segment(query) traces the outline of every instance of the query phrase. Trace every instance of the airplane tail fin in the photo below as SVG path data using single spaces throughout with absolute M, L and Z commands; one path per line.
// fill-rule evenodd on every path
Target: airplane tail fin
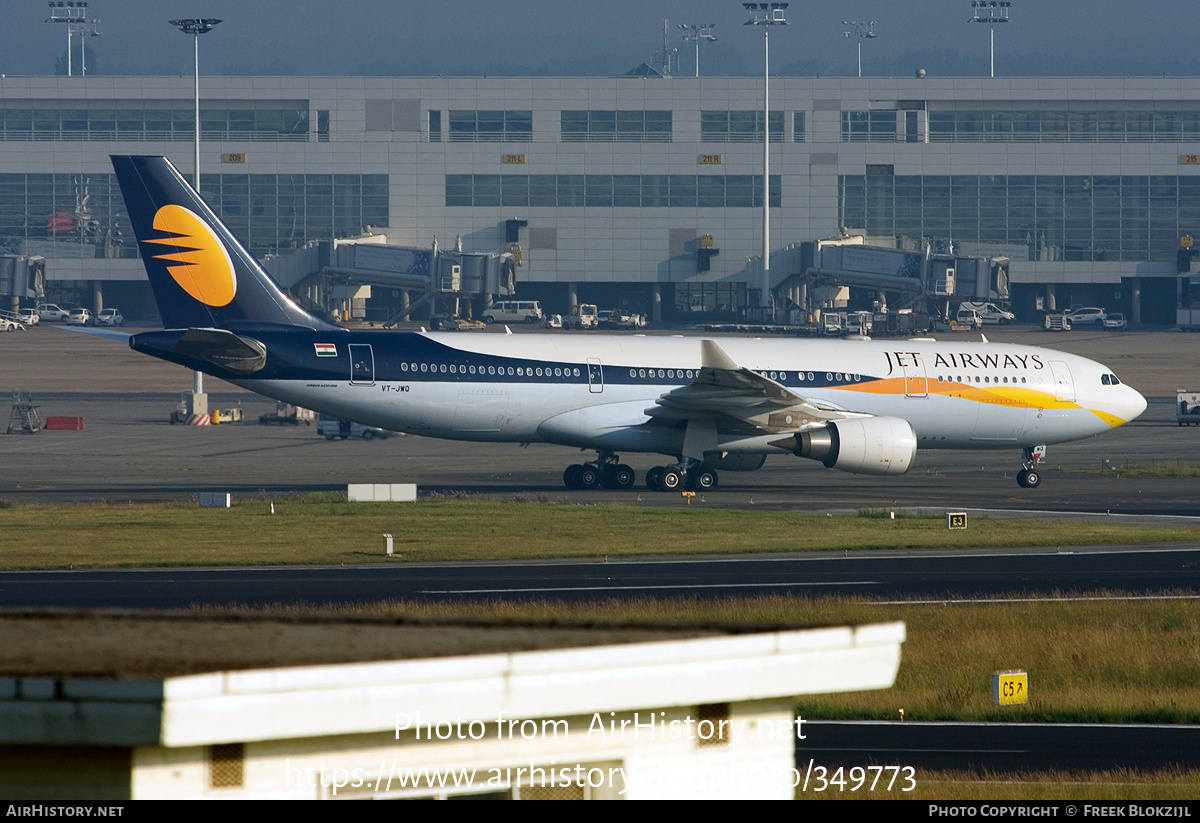
M 165 328 L 220 328 L 239 323 L 274 323 L 315 328 L 335 328 L 296 305 L 276 284 L 165 157 L 113 155 L 111 159 L 139 247 L 140 252 Z

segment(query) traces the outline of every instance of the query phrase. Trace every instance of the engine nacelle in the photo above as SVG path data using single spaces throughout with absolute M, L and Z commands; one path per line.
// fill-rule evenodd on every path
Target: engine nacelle
M 905 420 L 895 417 L 873 417 L 836 420 L 827 423 L 824 427 L 802 432 L 796 435 L 797 444 L 793 451 L 796 456 L 819 460 L 827 467 L 848 472 L 875 475 L 896 475 L 905 473 L 910 467 L 917 448 L 917 438 L 911 425 Z

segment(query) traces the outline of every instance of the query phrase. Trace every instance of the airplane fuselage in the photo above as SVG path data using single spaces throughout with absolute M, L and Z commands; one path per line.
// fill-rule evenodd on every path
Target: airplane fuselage
M 137 334 L 130 343 L 136 349 L 213 373 L 260 394 L 374 426 L 434 437 L 479 441 L 545 442 L 590 449 L 679 454 L 684 434 L 679 426 L 655 425 L 646 413 L 665 393 L 692 383 L 701 367 L 701 338 L 633 335 L 486 334 L 248 329 L 245 334 L 266 346 L 266 364 L 248 379 L 170 354 L 176 331 Z M 1013 448 L 1074 440 L 1105 432 L 1139 415 L 1146 405 L 1139 393 L 1119 383 L 1106 366 L 1076 355 L 1029 346 L 950 340 L 832 340 L 719 338 L 720 347 L 739 364 L 824 407 L 849 412 L 902 418 L 912 424 L 920 448 L 959 449 Z M 729 453 L 779 453 L 769 444 L 777 435 L 739 432 L 733 427 L 720 435 L 720 450 Z

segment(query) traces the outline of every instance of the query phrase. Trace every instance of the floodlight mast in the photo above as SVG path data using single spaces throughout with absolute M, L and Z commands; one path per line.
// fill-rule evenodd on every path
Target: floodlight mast
M 194 38 L 194 105 L 195 124 L 194 178 L 194 187 L 198 193 L 200 187 L 200 141 L 201 125 L 199 107 L 199 76 L 198 53 L 198 36 L 210 31 L 222 20 L 209 18 L 174 19 L 168 22 L 186 34 L 191 34 Z
M 1006 23 L 1010 21 L 1010 10 L 1012 3 L 1008 0 L 972 0 L 973 15 L 968 22 L 984 23 L 989 25 L 990 33 L 990 76 L 994 79 L 994 33 L 996 24 Z M 986 9 L 987 15 L 981 16 Z
M 769 259 L 770 247 L 770 187 L 769 182 L 770 154 L 769 63 L 769 31 L 772 26 L 788 24 L 785 15 L 788 3 L 774 2 L 764 3 L 743 3 L 744 8 L 751 13 L 751 18 L 744 25 L 762 26 L 764 34 L 764 76 L 763 141 L 764 146 L 763 163 L 763 193 L 762 268 L 760 306 L 764 308 L 771 308 L 773 303 L 770 279 L 770 263 Z
M 862 78 L 862 39 L 875 39 L 878 35 L 872 30 L 877 21 L 872 20 L 867 22 L 855 21 L 843 21 L 843 25 L 849 26 L 853 28 L 853 32 L 857 40 L 857 61 L 858 77 Z M 851 31 L 844 31 L 843 36 L 849 38 L 852 33 Z
M 82 38 L 87 35 L 98 36 L 97 25 L 100 21 L 94 18 L 87 18 L 88 0 L 49 0 L 50 16 L 46 22 L 65 23 L 67 30 L 67 61 L 68 77 L 73 76 L 72 35 L 77 33 L 81 39 L 81 76 L 86 76 L 86 47 Z
M 206 33 L 222 21 L 218 19 L 208 18 L 175 19 L 168 22 L 186 34 L 191 34 L 194 38 L 194 129 L 194 173 L 193 178 L 194 188 L 198 194 L 200 190 L 200 152 L 201 130 L 199 85 L 198 40 L 200 34 Z M 203 396 L 203 373 L 195 370 L 193 385 L 193 409 L 197 401 L 197 396 Z M 206 397 L 203 402 L 206 414 Z
M 713 22 L 705 24 L 678 24 L 679 28 L 684 31 L 682 38 L 684 42 L 695 42 L 695 77 L 700 77 L 700 42 L 703 40 L 716 43 L 717 39 L 712 33 L 712 29 L 716 26 Z

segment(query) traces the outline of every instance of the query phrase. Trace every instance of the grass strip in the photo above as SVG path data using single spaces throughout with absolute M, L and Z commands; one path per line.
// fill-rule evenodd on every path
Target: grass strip
M 948 530 L 942 518 L 897 516 L 894 520 L 875 511 L 838 515 L 712 508 L 699 504 L 675 508 L 622 505 L 583 506 L 527 500 L 422 500 L 416 503 L 353 503 L 312 495 L 288 499 L 246 501 L 227 509 L 202 508 L 186 503 L 51 505 L 5 505 L 0 508 L 0 535 L 4 536 L 0 569 L 213 565 L 347 564 L 384 561 L 384 534 L 394 535 L 395 561 L 474 561 L 508 559 L 622 557 L 677 554 L 884 550 L 1021 546 L 1050 547 L 1102 543 L 1129 543 L 1200 540 L 1200 528 L 973 518 L 968 530 Z

